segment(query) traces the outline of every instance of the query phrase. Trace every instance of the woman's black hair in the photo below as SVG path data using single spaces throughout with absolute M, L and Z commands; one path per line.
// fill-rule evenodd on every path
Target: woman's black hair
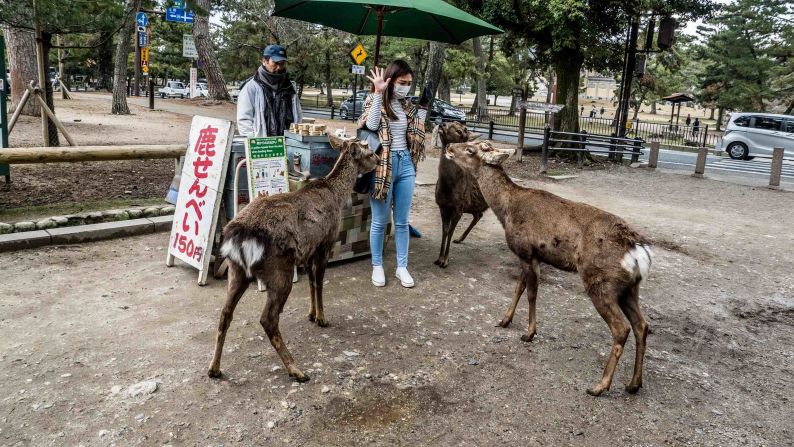
M 407 74 L 411 74 L 413 77 L 413 71 L 408 63 L 401 59 L 397 59 L 387 66 L 384 75 L 384 79 L 391 79 L 384 92 L 383 93 L 383 104 L 387 115 L 391 120 L 396 120 L 397 116 L 391 106 L 391 101 L 394 94 L 394 87 L 396 79 Z

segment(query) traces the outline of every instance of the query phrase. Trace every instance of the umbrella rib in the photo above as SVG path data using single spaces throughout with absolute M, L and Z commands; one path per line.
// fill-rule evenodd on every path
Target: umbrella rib
M 362 20 L 358 28 L 358 35 L 362 35 L 363 33 L 364 28 L 371 14 L 373 7 L 374 6 L 368 5 L 367 6 L 367 12 L 363 19 Z
M 435 14 L 429 14 L 430 16 L 439 26 L 451 39 L 451 43 L 455 43 L 458 41 L 457 40 L 454 35 L 452 35 L 448 29 L 436 18 Z

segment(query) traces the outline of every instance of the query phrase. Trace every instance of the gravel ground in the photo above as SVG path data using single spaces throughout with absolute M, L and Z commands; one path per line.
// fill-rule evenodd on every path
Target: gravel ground
M 313 378 L 305 384 L 291 383 L 257 320 L 266 297 L 250 288 L 238 307 L 228 335 L 222 366 L 226 378 L 214 381 L 206 376 L 225 287 L 224 280 L 197 287 L 196 272 L 182 265 L 169 269 L 164 266 L 167 234 L 0 254 L 4 280 L 0 299 L 0 445 L 588 445 L 793 445 L 794 419 L 791 390 L 794 383 L 794 278 L 791 274 L 794 212 L 792 194 L 641 170 L 615 168 L 586 172 L 567 182 L 546 182 L 527 175 L 526 165 L 510 164 L 507 169 L 525 183 L 618 213 L 657 243 L 651 277 L 642 287 L 641 304 L 650 324 L 643 390 L 631 396 L 622 389 L 630 378 L 634 348 L 630 337 L 610 391 L 596 399 L 584 393 L 600 377 L 610 346 L 609 331 L 586 297 L 578 276 L 543 266 L 538 303 L 538 336 L 531 344 L 520 342 L 528 312 L 522 300 L 511 328 L 494 327 L 509 304 L 518 269 L 497 220 L 489 211 L 464 244 L 452 246 L 449 269 L 434 267 L 440 238 L 440 221 L 431 186 L 418 186 L 411 222 L 426 236 L 412 241 L 410 263 L 418 287 L 407 291 L 391 280 L 383 290 L 371 287 L 367 260 L 338 263 L 328 268 L 325 291 L 328 329 L 308 323 L 308 286 L 304 277 L 296 284 L 281 320 L 281 330 L 299 366 Z M 395 265 L 392 246 L 385 255 L 389 272 Z

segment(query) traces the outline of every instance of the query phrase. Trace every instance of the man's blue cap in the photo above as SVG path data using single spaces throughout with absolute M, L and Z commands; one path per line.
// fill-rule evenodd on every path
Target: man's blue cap
M 287 61 L 287 57 L 285 48 L 279 45 L 274 44 L 266 47 L 263 52 L 263 57 L 269 57 L 275 62 Z

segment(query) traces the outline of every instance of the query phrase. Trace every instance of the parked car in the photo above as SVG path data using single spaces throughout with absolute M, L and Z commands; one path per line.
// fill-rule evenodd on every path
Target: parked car
M 209 97 L 208 88 L 208 87 L 207 83 L 203 82 L 197 82 L 196 87 L 196 97 Z
M 794 155 L 794 116 L 774 114 L 756 113 L 732 113 L 723 136 L 717 144 L 716 150 L 725 150 L 732 159 L 748 159 L 755 155 L 771 155 L 774 147 L 783 147 L 786 158 Z
M 356 92 L 355 109 L 355 115 L 353 115 L 353 97 L 352 95 L 342 102 L 340 106 L 339 112 L 340 118 L 345 120 L 351 118 L 356 119 L 360 115 L 363 108 L 364 101 L 369 93 L 366 89 L 365 91 Z
M 182 98 L 189 97 L 189 90 L 182 82 L 178 81 L 168 81 L 165 87 L 159 89 L 158 92 L 161 98 L 173 98 L 177 97 Z
M 465 112 L 455 107 L 446 101 L 439 99 L 434 99 L 432 107 L 430 111 L 430 121 L 437 121 L 439 120 L 445 122 L 452 121 L 456 121 L 466 124 L 466 116 Z M 417 104 L 419 97 L 413 96 L 409 98 L 413 104 Z

